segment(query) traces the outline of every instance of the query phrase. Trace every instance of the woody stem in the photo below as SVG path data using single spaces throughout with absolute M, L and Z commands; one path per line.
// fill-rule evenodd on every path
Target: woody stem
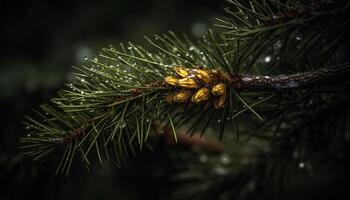
M 241 75 L 240 82 L 236 88 L 239 89 L 259 89 L 259 90 L 263 89 L 267 90 L 271 89 L 297 89 L 314 87 L 321 86 L 325 86 L 333 84 L 343 84 L 350 81 L 350 62 L 342 64 L 331 66 L 313 71 L 306 72 L 287 75 L 275 75 L 271 76 L 253 75 Z

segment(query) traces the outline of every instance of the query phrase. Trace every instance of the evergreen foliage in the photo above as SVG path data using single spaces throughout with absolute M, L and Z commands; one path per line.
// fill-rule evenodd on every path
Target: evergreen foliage
M 199 178 L 181 176 L 193 185 L 206 184 L 198 193 L 219 183 L 242 187 L 253 180 L 260 183 L 253 189 L 258 192 L 268 185 L 275 187 L 293 174 L 296 169 L 311 166 L 308 162 L 322 163 L 325 155 L 329 155 L 325 162 L 327 167 L 331 167 L 332 156 L 329 150 L 339 143 L 349 144 L 343 128 L 346 121 L 349 86 L 349 58 L 346 54 L 350 30 L 349 1 L 318 0 L 298 1 L 261 0 L 244 1 L 230 0 L 226 17 L 219 18 L 215 28 L 208 31 L 201 40 L 194 42 L 185 36 L 178 36 L 172 32 L 161 35 L 155 35 L 153 39 L 145 37 L 151 47 L 147 49 L 141 46 L 131 43 L 103 48 L 96 58 L 86 58 L 86 62 L 81 66 L 75 67 L 76 80 L 58 92 L 57 96 L 27 117 L 24 123 L 29 134 L 20 141 L 23 152 L 35 160 L 55 163 L 58 173 L 68 174 L 72 164 L 78 159 L 88 169 L 107 160 L 118 165 L 128 156 L 135 155 L 144 148 L 152 148 L 149 142 L 155 137 L 158 127 L 170 127 L 171 133 L 175 141 L 179 135 L 178 130 L 186 128 L 186 133 L 192 135 L 199 132 L 201 136 L 210 128 L 216 131 L 216 136 L 235 151 L 241 147 L 226 136 L 233 133 L 238 140 L 241 134 L 244 139 L 254 138 L 269 148 L 263 150 L 258 161 L 249 163 L 252 167 L 243 171 L 251 176 L 239 176 L 234 172 L 217 181 L 205 182 L 209 175 Z M 311 87 L 296 86 L 268 88 L 262 87 L 246 88 L 242 89 L 235 85 L 228 85 L 228 99 L 223 108 L 214 108 L 213 103 L 209 102 L 199 105 L 189 102 L 185 104 L 169 104 L 166 100 L 167 96 L 180 88 L 170 86 L 164 82 L 166 77 L 176 75 L 172 66 L 181 66 L 188 71 L 197 69 L 212 70 L 221 70 L 230 75 L 240 77 L 243 82 L 245 77 L 286 76 L 303 72 L 307 74 L 318 70 L 342 67 L 343 71 L 335 74 L 331 81 L 325 80 Z M 226 188 L 218 188 L 217 194 L 232 196 L 246 195 L 243 190 L 235 190 L 236 194 L 223 192 Z M 256 165 L 262 168 L 256 171 Z M 194 197 L 189 194 L 184 198 Z M 238 182 L 231 183 L 230 179 Z

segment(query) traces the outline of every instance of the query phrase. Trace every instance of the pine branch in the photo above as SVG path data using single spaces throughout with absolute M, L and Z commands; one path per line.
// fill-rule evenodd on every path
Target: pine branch
M 238 118 L 247 113 L 252 114 L 260 123 L 265 118 L 259 111 L 267 113 L 285 108 L 288 104 L 273 102 L 275 95 L 271 89 L 304 88 L 335 83 L 344 82 L 349 75 L 349 64 L 320 69 L 321 66 L 326 66 L 325 61 L 332 63 L 340 63 L 335 59 L 330 59 L 349 33 L 350 29 L 348 3 L 333 4 L 329 10 L 319 6 L 303 10 L 303 14 L 296 15 L 294 19 L 286 18 L 270 25 L 261 23 L 284 10 L 306 5 L 294 1 L 290 4 L 283 4 L 273 1 L 266 1 L 262 4 L 252 0 L 249 8 L 236 1 L 231 1 L 238 12 L 227 11 L 237 20 L 221 20 L 226 31 L 210 30 L 198 42 L 192 42 L 186 37 L 179 37 L 171 32 L 160 36 L 155 34 L 154 39 L 145 38 L 153 49 L 147 50 L 141 46 L 130 43 L 128 45 L 122 44 L 118 47 L 103 48 L 98 58 L 87 59 L 83 66 L 75 67 L 76 81 L 59 91 L 56 97 L 26 118 L 25 124 L 28 131 L 27 137 L 22 138 L 22 150 L 36 160 L 57 160 L 58 164 L 57 173 L 68 173 L 75 160 L 79 158 L 87 169 L 106 160 L 119 164 L 126 158 L 145 148 L 152 135 L 152 122 L 157 121 L 171 128 L 172 135 L 176 139 L 178 129 L 186 126 L 190 136 L 199 129 L 201 134 L 215 121 L 220 139 L 226 130 L 236 131 L 239 136 L 240 128 Z M 298 73 L 290 75 L 280 75 L 289 65 Z M 304 52 L 312 52 L 311 56 Z M 323 12 L 318 12 L 321 7 Z

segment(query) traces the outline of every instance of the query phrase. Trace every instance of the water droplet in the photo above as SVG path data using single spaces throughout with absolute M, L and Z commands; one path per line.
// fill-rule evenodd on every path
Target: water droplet
M 125 121 L 121 121 L 118 126 L 120 127 L 118 128 L 124 128 L 126 126 L 126 122 Z
M 214 168 L 214 172 L 218 175 L 226 175 L 227 173 L 227 169 L 220 165 L 216 165 Z
M 206 155 L 202 154 L 201 156 L 200 154 L 199 161 L 202 163 L 206 163 L 208 161 L 208 157 Z
M 230 162 L 230 157 L 226 154 L 222 154 L 220 158 L 221 163 L 224 164 L 229 164 Z
M 271 56 L 266 56 L 264 60 L 264 61 L 268 63 L 269 62 L 271 61 Z
M 282 42 L 279 40 L 273 45 L 275 49 L 280 49 L 282 46 Z
M 191 31 L 192 35 L 198 38 L 203 37 L 204 34 L 207 29 L 206 25 L 204 23 L 200 22 L 195 22 L 191 27 Z
M 254 80 L 252 78 L 248 77 L 244 77 L 243 76 L 242 81 L 248 82 Z

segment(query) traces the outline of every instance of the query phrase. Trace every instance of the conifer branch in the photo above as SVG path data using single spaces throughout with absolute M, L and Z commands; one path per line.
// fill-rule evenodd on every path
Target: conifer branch
M 47 160 L 51 158 L 58 161 L 57 173 L 68 173 L 77 156 L 88 169 L 95 163 L 101 164 L 105 159 L 119 164 L 125 158 L 134 154 L 145 147 L 151 135 L 152 122 L 157 121 L 171 127 L 172 135 L 176 139 L 176 130 L 187 124 L 187 133 L 192 134 L 198 130 L 203 134 L 212 121 L 217 121 L 218 136 L 222 139 L 225 130 L 240 132 L 238 117 L 246 113 L 250 113 L 261 122 L 266 117 L 258 113 L 279 109 L 273 101 L 274 94 L 271 89 L 289 89 L 315 87 L 346 81 L 349 74 L 349 63 L 320 69 L 327 63 L 341 63 L 331 57 L 350 33 L 349 3 L 344 1 L 333 4 L 333 1 L 319 1 L 322 6 L 312 6 L 313 1 L 308 1 L 309 6 L 296 1 L 289 3 L 271 0 L 260 2 L 255 0 L 250 2 L 249 6 L 244 5 L 237 0 L 231 0 L 235 12 L 228 9 L 230 19 L 221 19 L 218 26 L 224 30 L 210 30 L 198 42 L 192 42 L 186 37 L 179 37 L 172 32 L 162 35 L 155 35 L 154 39 L 146 38 L 150 46 L 149 50 L 132 43 L 122 44 L 118 47 L 103 48 L 99 56 L 92 59 L 87 59 L 83 66 L 75 67 L 76 80 L 58 93 L 56 97 L 26 118 L 25 125 L 29 135 L 22 138 L 22 150 L 36 160 Z M 279 13 L 289 13 L 297 8 L 305 8 L 291 17 L 279 17 L 275 23 L 270 20 Z M 285 75 L 279 74 L 287 65 L 295 70 L 295 74 Z M 272 74 L 265 77 L 259 74 Z M 337 22 L 338 26 L 332 26 Z

